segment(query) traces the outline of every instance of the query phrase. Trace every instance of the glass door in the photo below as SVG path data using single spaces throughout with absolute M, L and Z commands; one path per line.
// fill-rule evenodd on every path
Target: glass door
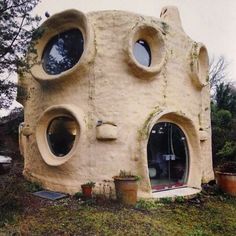
M 151 181 L 152 189 L 159 190 L 163 190 L 167 189 L 180 187 L 185 185 L 187 180 L 189 161 L 189 157 L 187 143 L 185 135 L 181 129 L 176 125 L 172 123 L 166 122 L 161 122 L 154 125 L 151 131 L 148 142 L 147 151 L 148 160 L 149 176 Z

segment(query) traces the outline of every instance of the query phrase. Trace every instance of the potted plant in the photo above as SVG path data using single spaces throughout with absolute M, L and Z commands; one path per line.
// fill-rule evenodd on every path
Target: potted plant
M 90 181 L 86 183 L 82 185 L 81 185 L 83 196 L 87 198 L 92 198 L 92 190 L 95 186 L 95 182 Z
M 117 200 L 122 203 L 128 205 L 135 205 L 137 201 L 137 194 L 138 186 L 138 182 L 140 179 L 140 177 L 132 174 L 131 172 L 126 172 L 128 171 L 121 170 L 118 176 L 113 176 L 115 187 Z
M 216 181 L 220 189 L 232 196 L 236 196 L 236 162 L 227 162 L 217 168 L 215 172 Z

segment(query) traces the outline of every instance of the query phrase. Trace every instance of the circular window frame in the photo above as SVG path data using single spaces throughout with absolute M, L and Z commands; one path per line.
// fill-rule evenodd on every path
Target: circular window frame
M 76 10 L 68 10 L 61 13 L 56 14 L 51 17 L 40 26 L 39 32 L 42 32 L 42 36 L 34 42 L 34 48 L 37 52 L 37 56 L 36 61 L 30 59 L 35 57 L 35 54 L 29 54 L 29 63 L 33 65 L 30 70 L 31 74 L 37 81 L 41 82 L 48 81 L 52 81 L 66 78 L 74 72 L 78 70 L 85 71 L 88 64 L 93 60 L 95 51 L 93 40 L 94 37 L 92 27 L 91 27 L 85 14 Z M 81 31 L 84 41 L 84 49 L 82 54 L 80 58 L 76 64 L 72 67 L 58 74 L 53 75 L 49 74 L 44 70 L 42 61 L 43 53 L 45 48 L 49 42 L 53 37 L 71 29 L 77 29 Z
M 79 61 L 84 52 L 84 43 L 83 34 L 80 29 L 76 28 L 74 28 L 62 32 L 52 37 L 45 46 L 45 47 L 42 54 L 42 66 L 45 72 L 50 75 L 58 75 L 70 69 L 76 65 Z M 63 62 L 71 59 L 72 64 L 70 66 L 66 63 L 62 65 L 60 61 L 57 65 L 57 63 L 56 59 L 50 60 L 51 55 L 53 58 L 52 52 L 54 47 L 59 45 L 60 38 L 64 41 L 63 50 L 57 50 L 57 53 L 59 53 L 59 55 L 64 52 L 69 48 L 74 51 L 76 51 L 76 55 L 68 54 L 67 54 L 63 57 L 62 55 L 62 60 Z M 73 47 L 77 43 L 78 47 L 78 48 Z M 71 40 L 70 42 L 69 44 L 69 40 Z M 51 64 L 53 65 L 55 66 L 51 66 Z
M 193 82 L 197 88 L 201 89 L 207 85 L 209 84 L 209 59 L 207 49 L 202 43 L 198 43 L 194 42 L 192 46 L 192 49 L 190 55 L 190 76 Z
M 166 49 L 164 39 L 162 35 L 162 33 L 160 29 L 152 25 L 147 24 L 143 24 L 135 27 L 129 32 L 128 37 L 127 49 L 128 59 L 128 63 L 132 68 L 133 72 L 140 76 L 141 79 L 149 79 L 150 77 L 159 73 L 163 67 L 166 61 L 166 54 L 167 56 Z M 148 45 L 150 49 L 151 53 L 151 63 L 148 67 L 143 65 L 139 63 L 135 57 L 133 52 L 133 48 L 135 44 L 138 40 L 142 40 L 146 42 Z M 161 56 L 154 56 L 156 55 L 160 54 L 159 55 Z
M 82 111 L 78 108 L 72 105 L 58 105 L 50 107 L 42 114 L 37 123 L 36 130 L 36 140 L 38 147 L 40 153 L 45 163 L 51 166 L 58 166 L 63 164 L 72 158 L 76 152 L 78 148 L 79 140 L 81 140 L 84 130 L 83 118 L 84 116 Z M 47 133 L 48 127 L 53 119 L 57 118 L 58 117 L 69 117 L 71 118 L 75 121 L 76 125 L 77 134 L 74 141 L 73 145 L 70 151 L 65 155 L 61 157 L 56 156 L 52 151 L 48 143 Z

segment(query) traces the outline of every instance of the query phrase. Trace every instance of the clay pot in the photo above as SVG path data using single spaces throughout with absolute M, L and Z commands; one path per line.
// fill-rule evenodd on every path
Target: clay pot
M 83 196 L 87 198 L 92 198 L 92 187 L 87 185 L 81 185 Z
M 124 178 L 114 177 L 114 180 L 116 192 L 116 196 L 118 201 L 126 205 L 135 205 L 137 201 L 137 194 L 138 186 L 138 182 L 136 178 Z
M 228 173 L 219 171 L 215 171 L 215 173 L 216 181 L 220 189 L 232 196 L 236 196 L 236 173 Z

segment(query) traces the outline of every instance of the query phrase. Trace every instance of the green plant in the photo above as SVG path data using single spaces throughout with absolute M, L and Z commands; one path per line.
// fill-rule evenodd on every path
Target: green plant
M 150 200 L 140 199 L 137 203 L 135 207 L 136 209 L 147 210 L 154 210 L 160 207 L 161 206 L 163 206 L 163 204 L 155 201 L 154 200 Z
M 93 188 L 94 188 L 96 183 L 92 181 L 88 181 L 90 182 L 85 182 L 87 183 L 80 185 L 83 186 L 87 186 Z
M 141 180 L 141 176 L 135 175 L 131 173 L 133 172 L 129 171 L 121 170 L 120 171 L 118 176 L 114 176 L 113 178 L 131 178 L 137 180 L 137 181 Z
M 80 199 L 83 198 L 83 193 L 81 192 L 76 192 L 74 195 L 74 196 L 76 199 Z
M 226 141 L 223 147 L 224 148 L 222 148 L 216 153 L 217 157 L 222 158 L 226 160 L 228 159 L 233 160 L 235 157 L 236 159 L 236 146 L 235 142 L 231 141 Z
M 40 183 L 38 182 L 26 182 L 25 185 L 26 191 L 31 192 L 35 192 L 39 191 L 43 189 Z
M 183 196 L 177 196 L 175 199 L 175 200 L 177 203 L 181 203 L 185 202 L 185 200 Z
M 189 232 L 188 236 L 206 236 L 209 234 L 207 234 L 201 229 L 195 229 L 190 233 Z
M 217 170 L 222 171 L 220 172 L 232 173 L 236 173 L 236 162 L 227 162 L 217 168 Z
M 161 198 L 160 201 L 161 203 L 168 204 L 172 202 L 173 201 L 171 197 L 164 197 L 166 198 Z

